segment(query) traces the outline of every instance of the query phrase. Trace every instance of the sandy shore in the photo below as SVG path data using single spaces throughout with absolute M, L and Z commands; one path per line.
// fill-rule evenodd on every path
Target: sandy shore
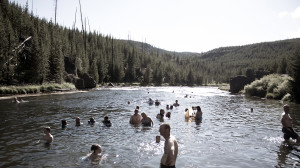
M 42 93 L 30 94 L 26 94 L 14 95 L 0 96 L 0 100 L 13 99 L 15 97 L 29 97 L 38 96 L 49 95 L 64 94 L 71 94 L 76 93 L 89 92 L 87 91 L 74 90 L 72 91 L 58 91 L 46 93 Z

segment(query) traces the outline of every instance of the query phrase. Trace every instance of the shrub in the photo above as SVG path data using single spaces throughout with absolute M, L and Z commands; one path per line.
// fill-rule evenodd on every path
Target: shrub
M 287 75 L 272 74 L 264 77 L 259 80 L 257 80 L 248 85 L 245 86 L 244 91 L 245 89 L 245 94 L 252 96 L 256 96 L 264 98 L 273 99 L 281 99 L 287 94 L 291 92 L 291 90 L 289 86 L 289 81 L 292 78 Z

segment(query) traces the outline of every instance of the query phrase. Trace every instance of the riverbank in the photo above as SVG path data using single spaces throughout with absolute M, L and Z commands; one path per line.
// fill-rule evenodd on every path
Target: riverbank
M 76 90 L 72 90 L 70 91 L 59 91 L 44 93 L 34 93 L 28 94 L 12 95 L 6 95 L 2 96 L 1 94 L 0 99 L 1 100 L 14 99 L 16 97 L 20 98 L 27 97 L 34 97 L 48 95 L 52 95 L 67 94 L 82 93 L 87 92 L 89 91 Z
M 81 92 L 86 92 L 84 91 L 77 90 L 73 84 L 69 83 L 55 84 L 57 83 L 46 83 L 48 84 L 38 85 L 34 85 L 14 86 L 1 86 L 0 89 L 0 100 L 7 99 L 11 99 L 15 97 L 24 97 L 37 96 L 53 94 L 69 94 Z

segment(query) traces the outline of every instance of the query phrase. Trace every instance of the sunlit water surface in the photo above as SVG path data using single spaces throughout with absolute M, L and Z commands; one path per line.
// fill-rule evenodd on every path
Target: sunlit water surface
M 177 168 L 212 167 L 296 167 L 300 166 L 300 147 L 296 145 L 290 146 L 292 142 L 288 143 L 283 142 L 280 119 L 283 103 L 279 101 L 272 101 L 250 98 L 239 95 L 233 95 L 228 92 L 222 91 L 214 87 L 133 87 L 121 88 L 101 89 L 84 93 L 80 93 L 61 95 L 52 95 L 23 98 L 28 102 L 17 104 L 12 103 L 11 100 L 0 100 L 0 167 L 123 167 L 128 168 L 137 167 L 158 168 L 163 151 L 164 139 L 159 143 L 155 143 L 155 138 L 158 134 L 159 125 L 163 122 L 171 124 L 171 133 L 177 138 L 179 145 L 179 152 L 176 164 Z M 154 127 L 135 127 L 129 124 L 129 119 L 137 105 L 140 106 L 140 112 L 146 112 L 154 122 Z M 184 119 L 184 109 L 193 106 L 201 105 L 203 113 L 203 119 L 202 123 L 191 122 Z M 100 162 L 83 161 L 83 157 L 89 154 L 91 145 L 96 143 L 102 146 L 104 156 Z M 296 132 L 300 132 L 300 123 L 296 122 L 300 119 L 300 105 L 291 104 L 291 114 Z M 50 126 L 55 141 L 49 145 L 37 141 L 43 136 L 44 126 Z M 161 107 L 171 114 L 171 119 L 158 120 L 155 118 Z M 112 127 L 105 127 L 101 122 L 107 114 L 113 123 Z M 145 102 L 150 98 L 162 101 L 160 106 L 151 106 Z M 179 101 L 180 106 L 170 110 L 165 109 L 167 104 L 173 104 L 175 100 Z M 83 126 L 75 127 L 75 119 L 78 115 L 81 119 Z M 66 119 L 69 124 L 65 130 L 61 128 L 61 119 Z M 94 126 L 88 125 L 89 117 L 94 117 L 97 122 Z M 253 107 L 253 112 L 249 109 Z

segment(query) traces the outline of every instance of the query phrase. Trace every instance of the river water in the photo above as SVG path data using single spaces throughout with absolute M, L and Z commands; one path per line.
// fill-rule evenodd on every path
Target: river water
M 88 92 L 60 95 L 50 95 L 22 98 L 28 102 L 15 104 L 8 100 L 0 100 L 0 167 L 118 167 L 131 168 L 135 167 L 154 168 L 159 167 L 160 160 L 163 153 L 164 138 L 162 136 L 160 144 L 155 142 L 155 138 L 158 134 L 159 125 L 164 122 L 171 124 L 171 134 L 175 136 L 179 145 L 179 152 L 176 164 L 176 168 L 215 167 L 300 167 L 300 147 L 296 144 L 284 142 L 281 130 L 280 115 L 282 111 L 283 102 L 266 100 L 255 98 L 250 98 L 240 95 L 233 95 L 226 91 L 222 91 L 215 87 L 126 87 L 124 88 L 104 88 Z M 140 112 L 145 112 L 154 122 L 154 127 L 133 126 L 129 124 L 129 120 L 136 106 L 140 106 Z M 184 117 L 184 109 L 193 106 L 201 105 L 203 113 L 203 119 L 200 124 L 193 121 L 186 121 Z M 82 159 L 89 153 L 92 144 L 101 144 L 104 156 L 100 162 L 86 161 Z M 300 105 L 290 104 L 295 131 L 300 133 Z M 49 145 L 37 141 L 43 136 L 44 126 L 50 126 L 55 141 Z M 171 112 L 171 119 L 165 118 L 163 122 L 155 118 L 160 109 Z M 110 128 L 105 126 L 101 122 L 107 114 L 113 124 Z M 157 99 L 161 102 L 160 106 L 150 105 L 145 102 L 150 98 Z M 170 110 L 165 109 L 167 104 L 173 104 L 177 99 L 180 105 Z M 81 118 L 82 126 L 75 128 L 75 120 L 77 116 Z M 66 119 L 68 123 L 67 129 L 61 129 L 61 119 Z M 93 116 L 97 122 L 94 126 L 88 125 L 88 119 Z

